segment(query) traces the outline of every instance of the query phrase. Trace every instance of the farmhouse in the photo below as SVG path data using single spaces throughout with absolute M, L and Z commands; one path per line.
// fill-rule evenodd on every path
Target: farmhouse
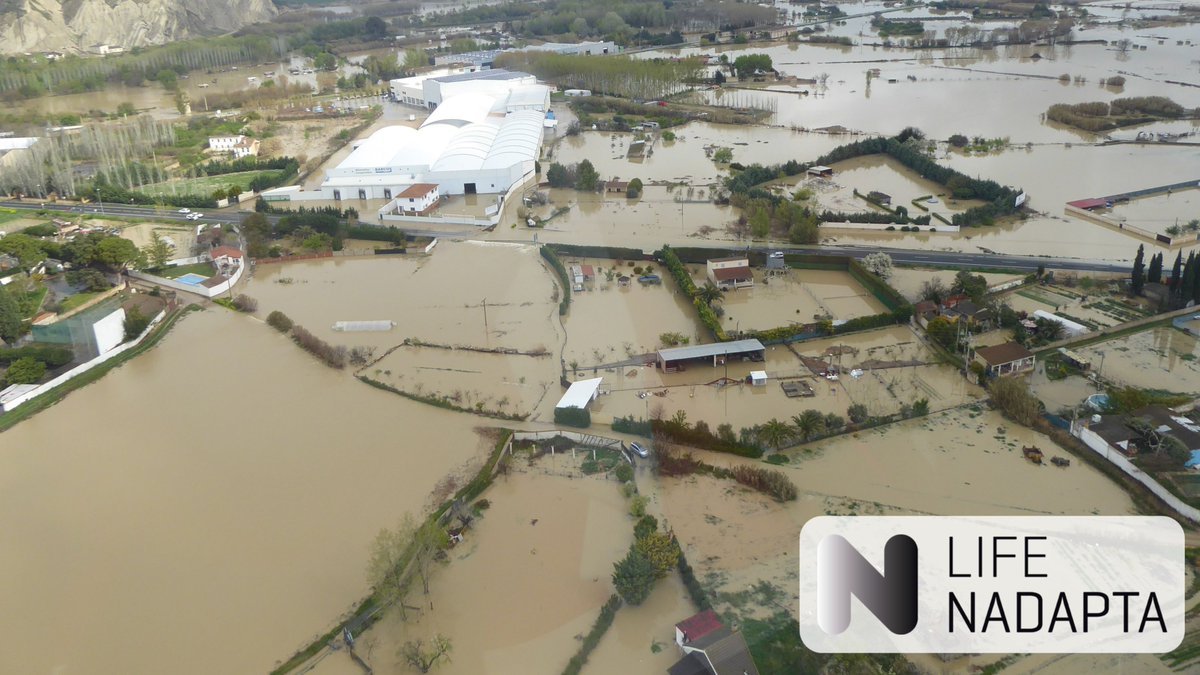
M 396 207 L 399 211 L 416 215 L 424 215 L 437 207 L 439 200 L 438 185 L 431 183 L 417 183 L 406 188 L 395 196 Z
M 758 671 L 743 635 L 723 625 L 711 608 L 676 624 L 676 643 L 683 657 L 668 669 L 668 675 L 758 675 Z
M 752 287 L 754 283 L 748 257 L 731 257 L 730 258 L 710 259 L 706 264 L 708 281 L 720 288 L 726 290 Z
M 1019 373 L 1033 369 L 1036 359 L 1032 352 L 1015 342 L 1008 342 L 1003 344 L 987 347 L 982 347 L 975 350 L 973 361 L 982 365 L 991 376 L 999 376 Z

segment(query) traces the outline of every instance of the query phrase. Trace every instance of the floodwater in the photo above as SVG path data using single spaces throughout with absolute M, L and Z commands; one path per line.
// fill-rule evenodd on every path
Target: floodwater
M 887 309 L 846 271 L 790 269 L 775 275 L 765 276 L 761 270 L 755 270 L 755 284 L 752 288 L 726 291 L 719 305 L 725 309 L 725 326 L 740 330 L 762 330 L 788 325 L 809 323 L 818 318 L 830 317 L 836 322 L 883 312 Z M 706 282 L 704 267 L 697 267 L 692 270 L 697 286 Z
M 1195 337 L 1169 326 L 1163 326 L 1115 340 L 1091 345 L 1075 351 L 1090 360 L 1102 377 L 1130 386 L 1184 393 L 1200 393 L 1200 345 Z
M 364 573 L 370 542 L 381 527 L 390 526 L 405 512 L 420 513 L 433 486 L 447 474 L 479 460 L 491 447 L 458 416 L 367 387 L 320 364 L 264 324 L 219 308 L 186 317 L 159 346 L 0 436 L 0 525 L 7 542 L 0 550 L 0 628 L 11 642 L 0 654 L 0 671 L 18 673 L 265 672 L 323 631 L 367 591 Z
M 1116 204 L 1108 215 L 1117 220 L 1129 223 L 1156 233 L 1165 234 L 1167 229 L 1173 226 L 1183 226 L 1200 215 L 1200 189 L 1188 189 L 1165 194 L 1136 199 L 1129 202 Z
M 804 181 L 805 187 L 813 187 L 823 208 L 836 211 L 859 212 L 867 211 L 880 212 L 865 201 L 853 195 L 855 188 L 863 196 L 874 190 L 889 195 L 892 207 L 903 206 L 913 218 L 927 214 L 911 202 L 919 198 L 933 196 L 937 201 L 933 203 L 924 198 L 919 202 L 931 214 L 937 213 L 948 220 L 956 213 L 980 205 L 979 200 L 956 200 L 949 197 L 944 186 L 922 178 L 890 157 L 876 155 L 847 160 L 833 165 L 834 175 L 832 179 L 812 179 Z
M 428 343 L 534 351 L 540 349 L 556 351 L 561 343 L 557 328 L 557 285 L 535 248 L 512 244 L 441 241 L 429 256 L 421 254 L 337 258 L 288 263 L 258 264 L 244 293 L 258 300 L 260 318 L 278 309 L 329 343 L 377 348 L 376 356 L 411 337 Z M 333 323 L 340 321 L 393 321 L 397 325 L 388 332 L 334 332 Z
M 518 228 L 514 231 L 504 227 L 505 218 L 494 236 L 508 238 L 515 236 L 530 237 L 545 242 L 550 241 L 636 247 L 648 252 L 660 249 L 663 243 L 677 243 L 699 238 L 734 239 L 725 228 L 737 219 L 738 211 L 729 206 L 718 206 L 711 201 L 709 189 L 647 185 L 640 198 L 630 199 L 622 194 L 585 193 L 567 189 L 549 189 L 549 204 L 531 209 L 532 216 L 548 219 L 540 229 Z M 570 209 L 560 215 L 552 215 L 562 208 Z
M 429 599 L 422 597 L 419 583 L 408 604 L 425 608 L 406 622 L 394 610 L 357 641 L 357 649 L 378 673 L 412 672 L 399 663 L 397 652 L 404 642 L 441 633 L 453 642 L 452 660 L 438 665 L 437 673 L 498 675 L 552 672 L 565 665 L 578 647 L 578 637 L 586 634 L 612 591 L 612 564 L 623 556 L 633 537 L 632 522 L 617 483 L 602 477 L 574 478 L 548 474 L 516 457 L 516 471 L 500 479 L 483 495 L 492 505 L 465 535 L 464 543 L 451 550 L 449 564 L 435 568 Z M 348 656 L 343 652 L 326 657 L 314 672 L 323 675 L 347 672 Z M 621 635 L 610 633 L 605 640 Z
M 797 343 L 791 349 L 780 344 L 767 347 L 764 363 L 733 361 L 718 367 L 692 363 L 684 372 L 664 373 L 651 365 L 600 370 L 580 369 L 578 378 L 604 376 L 602 391 L 608 392 L 591 405 L 594 422 L 604 423 L 613 417 L 669 417 L 682 410 L 690 420 L 705 420 L 712 427 L 725 422 L 737 427 L 756 425 L 775 418 L 785 421 L 809 408 L 845 416 L 847 408 L 856 402 L 866 406 L 871 415 L 888 415 L 920 398 L 927 398 L 933 411 L 973 401 L 982 395 L 981 390 L 970 384 L 951 367 L 941 364 L 908 327 L 900 326 L 856 334 Z M 783 393 L 780 381 L 799 381 L 810 386 L 813 396 L 790 398 Z M 818 375 L 798 357 L 806 356 L 819 371 L 827 369 L 820 362 L 840 368 L 844 374 L 834 382 Z M 752 370 L 765 370 L 769 378 L 765 387 L 744 384 Z M 847 374 L 860 366 L 863 372 L 858 379 Z
M 956 274 L 956 270 L 939 270 L 910 267 L 894 267 L 891 276 L 886 280 L 890 285 L 910 301 L 915 302 L 921 299 L 921 288 L 923 283 L 937 277 L 948 288 L 952 285 Z M 982 273 L 989 286 L 999 285 L 1023 277 L 1018 275 L 999 273 Z
M 1034 465 L 1021 458 L 1021 446 L 1037 445 L 1050 455 L 1067 455 L 1034 431 L 1011 425 L 996 412 L 959 410 L 815 443 L 801 451 L 788 451 L 793 463 L 778 467 L 796 483 L 801 498 L 783 505 L 729 482 L 702 477 L 658 481 L 653 500 L 683 543 L 688 558 L 701 578 L 716 583 L 719 592 L 734 594 L 764 580 L 781 590 L 781 602 L 795 613 L 796 537 L 807 519 L 821 515 L 881 514 L 986 515 L 1080 514 L 1128 515 L 1134 507 L 1122 489 L 1090 466 L 1074 461 L 1068 469 Z M 725 597 L 718 609 L 743 614 L 771 613 L 774 607 L 739 606 L 735 595 Z M 705 461 L 728 466 L 746 462 L 729 456 L 703 453 Z

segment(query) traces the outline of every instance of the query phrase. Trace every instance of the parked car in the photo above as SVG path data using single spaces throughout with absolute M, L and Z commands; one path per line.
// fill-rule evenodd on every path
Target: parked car
M 184 214 L 188 214 L 192 211 L 190 209 L 185 207 L 186 208 L 183 208 L 179 209 L 178 213 Z
M 629 448 L 640 457 L 645 458 L 649 457 L 649 452 L 646 448 L 639 444 L 635 442 L 630 442 Z
M 784 258 L 784 252 L 782 251 L 775 251 L 770 254 L 771 259 L 772 258 L 780 258 L 778 259 Z

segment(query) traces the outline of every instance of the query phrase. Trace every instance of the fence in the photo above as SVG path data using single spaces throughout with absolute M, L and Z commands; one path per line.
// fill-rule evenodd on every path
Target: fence
M 233 275 L 217 285 L 210 287 L 185 283 L 140 272 L 129 272 L 129 276 L 153 284 L 167 287 L 179 291 L 187 292 L 209 298 L 215 297 L 229 290 L 239 281 L 246 266 L 245 264 L 239 264 Z
M 1085 342 L 1089 343 L 1098 341 L 1106 335 L 1125 334 L 1135 328 L 1165 323 L 1174 317 L 1190 317 L 1196 313 L 1196 307 L 1191 307 L 1155 315 L 1116 325 L 1103 328 L 1097 331 L 1091 332 L 1069 337 L 1046 345 L 1036 350 L 1036 354 L 1041 355 L 1051 351 Z
M 1200 510 L 1185 503 L 1150 476 L 1138 468 L 1121 453 L 1113 449 L 1104 439 L 1080 422 L 1075 422 L 1072 426 L 1071 433 L 1088 447 L 1148 489 L 1152 493 L 1158 497 L 1177 513 L 1192 522 L 1200 523 Z
M 67 312 L 60 314 L 54 318 L 54 323 L 61 321 L 78 314 L 102 302 L 123 291 L 125 287 L 121 284 L 120 284 L 78 306 Z
M 141 343 L 151 331 L 166 315 L 166 309 L 158 313 L 150 322 L 146 328 L 136 339 L 128 341 L 102 354 L 59 375 L 53 379 L 8 400 L 1 407 L 5 413 L 10 411 L 22 404 L 84 373 L 134 347 Z
M 895 231 L 900 232 L 902 227 L 909 227 L 910 232 L 914 226 L 921 232 L 957 233 L 961 230 L 960 226 L 948 225 L 939 223 L 919 226 L 882 223 L 829 222 L 823 222 L 818 225 L 819 229 L 850 230 Z

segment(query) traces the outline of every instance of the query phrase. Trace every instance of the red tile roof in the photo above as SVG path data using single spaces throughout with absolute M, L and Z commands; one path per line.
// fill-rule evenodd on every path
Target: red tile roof
M 418 183 L 410 186 L 396 196 L 398 198 L 411 198 L 422 197 L 434 191 L 438 188 L 437 184 L 427 183 Z
M 1085 199 L 1068 202 L 1068 205 L 1078 208 L 1085 209 L 1089 209 L 1103 207 L 1106 205 L 1106 200 L 1102 198 L 1092 198 L 1090 199 Z
M 594 277 L 594 269 L 592 265 L 585 264 L 581 266 L 581 271 L 582 275 L 586 278 Z
M 700 639 L 707 635 L 724 627 L 714 611 L 710 609 L 695 615 L 677 624 L 676 628 L 683 632 L 685 642 L 692 642 Z
M 713 270 L 714 277 L 719 281 L 746 279 L 752 277 L 751 269 L 747 265 L 742 267 L 722 268 Z
M 242 251 L 236 248 L 229 246 L 219 246 L 211 251 L 211 256 L 213 260 L 223 257 L 239 258 L 243 257 Z

